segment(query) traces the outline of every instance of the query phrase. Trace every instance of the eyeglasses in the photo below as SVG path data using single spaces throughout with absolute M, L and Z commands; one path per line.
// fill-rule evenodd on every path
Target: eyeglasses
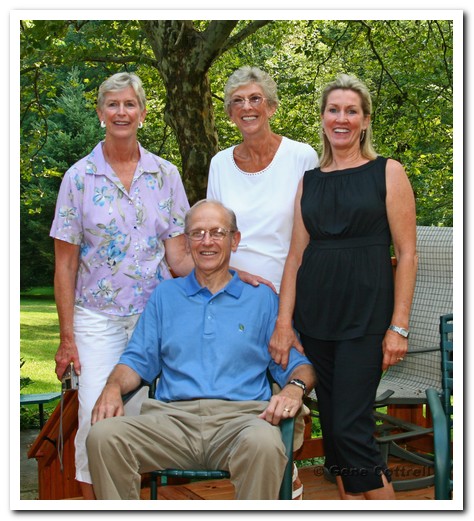
M 238 108 L 243 108 L 247 100 L 251 106 L 254 107 L 261 105 L 262 103 L 266 98 L 263 97 L 259 95 L 254 95 L 248 98 L 236 97 L 231 99 L 229 103 L 231 107 Z
M 197 230 L 192 230 L 185 235 L 192 241 L 202 241 L 207 233 L 209 233 L 210 238 L 214 240 L 221 241 L 229 234 L 235 233 L 233 232 L 235 231 L 226 229 L 218 227 L 220 228 L 215 228 L 208 230 L 199 229 Z

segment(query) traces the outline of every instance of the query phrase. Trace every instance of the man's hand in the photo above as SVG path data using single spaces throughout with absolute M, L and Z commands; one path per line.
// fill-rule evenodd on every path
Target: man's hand
M 123 364 L 117 364 L 109 376 L 108 380 L 93 409 L 91 417 L 91 423 L 93 424 L 103 419 L 124 415 L 124 405 L 121 396 L 139 387 L 141 379 L 139 375 L 134 370 L 128 366 Z
M 124 415 L 124 407 L 121 395 L 120 385 L 109 382 L 104 388 L 95 405 L 92 411 L 91 420 L 92 425 L 103 419 Z
M 301 389 L 294 385 L 286 385 L 279 394 L 272 396 L 268 406 L 258 417 L 274 425 L 278 425 L 281 420 L 296 416 L 302 405 L 303 393 Z

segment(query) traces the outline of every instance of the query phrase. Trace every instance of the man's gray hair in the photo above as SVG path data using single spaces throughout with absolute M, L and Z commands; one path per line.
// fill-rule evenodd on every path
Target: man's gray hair
M 230 231 L 238 231 L 237 222 L 236 216 L 234 211 L 222 204 L 220 201 L 211 199 L 202 199 L 194 204 L 186 214 L 184 223 L 185 225 L 185 233 L 188 233 L 190 230 L 190 223 L 192 219 L 195 210 L 201 206 L 205 204 L 210 204 L 221 207 L 223 209 L 224 209 L 228 216 L 228 227 Z

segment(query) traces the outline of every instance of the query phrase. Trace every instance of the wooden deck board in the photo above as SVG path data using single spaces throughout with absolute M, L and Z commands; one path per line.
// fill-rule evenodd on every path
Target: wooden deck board
M 170 485 L 158 488 L 158 500 L 234 500 L 234 490 L 232 485 L 229 480 L 210 480 L 178 485 Z M 336 486 L 325 479 L 322 474 L 322 467 L 318 466 L 299 468 L 299 475 L 304 487 L 304 500 L 338 500 L 339 498 Z M 408 491 L 400 491 L 396 492 L 396 498 L 400 500 L 434 500 L 434 487 L 427 487 Z M 149 499 L 149 488 L 142 488 L 141 499 Z

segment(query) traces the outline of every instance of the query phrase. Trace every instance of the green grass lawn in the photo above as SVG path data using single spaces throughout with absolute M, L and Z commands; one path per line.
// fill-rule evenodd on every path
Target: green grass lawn
M 61 391 L 61 384 L 56 376 L 54 358 L 59 342 L 59 329 L 56 308 L 52 288 L 37 288 L 20 296 L 20 359 L 23 363 L 20 372 L 20 379 L 28 379 L 32 382 L 19 391 L 23 394 L 35 394 Z M 20 406 L 20 429 L 39 428 L 39 414 L 37 405 Z M 44 405 L 45 417 L 49 416 L 56 406 L 57 402 Z
M 21 391 L 24 393 L 41 393 L 59 391 L 61 386 L 54 372 L 55 368 L 54 358 L 59 342 L 59 329 L 56 308 L 51 288 L 36 288 L 34 291 L 21 295 L 20 304 L 20 357 L 25 361 L 20 371 L 20 376 L 29 378 L 33 382 Z

